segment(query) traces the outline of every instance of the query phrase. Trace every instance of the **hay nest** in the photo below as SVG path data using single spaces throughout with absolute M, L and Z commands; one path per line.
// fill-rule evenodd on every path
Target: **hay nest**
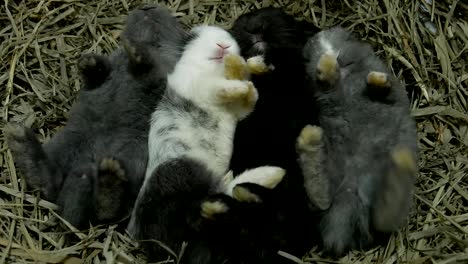
M 415 207 L 406 226 L 393 236 L 387 245 L 365 252 L 353 252 L 338 263 L 401 263 L 468 263 L 468 127 L 467 102 L 468 70 L 468 3 L 456 0 L 405 0 L 320 1 L 302 1 L 288 0 L 266 1 L 173 0 L 165 2 L 185 24 L 212 23 L 228 27 L 238 15 L 253 9 L 271 5 L 280 6 L 299 19 L 305 19 L 323 28 L 332 25 L 341 24 L 372 44 L 380 57 L 385 58 L 397 76 L 405 82 L 412 100 L 412 114 L 417 120 L 420 151 L 420 174 L 414 199 Z M 67 114 L 81 85 L 77 77 L 76 59 L 83 53 L 92 52 L 109 54 L 118 46 L 119 36 L 128 12 L 144 2 L 134 1 L 75 0 L 71 1 L 6 1 L 0 7 L 0 52 L 2 64 L 0 65 L 1 125 L 8 121 L 22 122 L 33 128 L 41 140 L 46 140 L 59 128 L 66 124 Z M 0 196 L 0 262 L 97 263 L 101 261 L 131 263 L 143 261 L 135 246 L 127 236 L 116 231 L 115 226 L 95 227 L 80 233 L 55 213 L 56 205 L 38 199 L 36 193 L 25 193 L 25 185 L 15 168 L 12 156 L 2 135 L 0 142 L 1 157 Z M 321 258 L 315 249 L 301 259 L 283 254 L 298 263 L 307 262 L 335 263 Z M 78 243 L 65 242 L 63 233 L 75 233 Z

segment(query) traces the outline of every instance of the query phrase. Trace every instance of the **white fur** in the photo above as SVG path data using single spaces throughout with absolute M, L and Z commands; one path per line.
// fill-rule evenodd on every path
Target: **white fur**
M 333 45 L 328 41 L 330 40 L 326 39 L 324 34 L 321 34 L 320 38 L 319 39 L 320 44 L 325 51 L 324 53 L 330 55 L 334 55 L 332 56 L 338 57 L 339 53 L 339 51 L 336 51 L 333 47 Z
M 216 103 L 213 96 L 216 92 L 212 91 L 221 87 L 227 86 L 232 83 L 224 78 L 224 64 L 220 61 L 209 59 L 216 56 L 218 50 L 220 49 L 216 44 L 221 44 L 230 46 L 227 50 L 227 52 L 239 55 L 240 49 L 237 43 L 231 35 L 226 31 L 218 27 L 212 26 L 199 26 L 192 29 L 197 35 L 196 39 L 186 46 L 185 52 L 177 64 L 173 73 L 168 75 L 168 86 L 177 91 L 180 95 L 196 102 L 201 107 L 212 108 Z M 241 81 L 237 81 L 233 83 L 239 83 Z
M 232 192 L 234 188 L 237 184 L 246 183 L 250 183 L 257 184 L 266 188 L 272 189 L 276 187 L 281 181 L 285 175 L 286 171 L 280 167 L 270 166 L 263 166 L 259 167 L 245 171 L 233 179 L 229 173 L 226 175 L 225 190 L 224 192 L 228 195 L 232 196 Z
M 230 170 L 223 178 L 223 184 L 227 185 L 229 183 L 234 179 L 234 175 L 232 170 Z
M 233 137 L 239 114 L 223 106 L 217 95 L 230 89 L 247 89 L 247 83 L 237 80 L 227 80 L 224 76 L 224 60 L 212 60 L 219 55 L 221 49 L 217 44 L 224 46 L 231 46 L 223 51 L 239 55 L 240 49 L 233 37 L 226 31 L 218 27 L 212 26 L 200 26 L 192 29 L 192 33 L 196 34 L 194 39 L 190 41 L 176 65 L 173 72 L 168 75 L 167 89 L 172 89 L 177 95 L 190 101 L 200 108 L 207 112 L 210 117 L 217 120 L 217 129 L 193 125 L 194 118 L 189 112 L 173 110 L 169 113 L 162 99 L 152 116 L 148 142 L 149 154 L 146 174 L 144 182 L 136 202 L 136 208 L 141 200 L 149 178 L 155 169 L 163 162 L 179 157 L 187 157 L 198 160 L 204 164 L 220 181 L 220 190 L 224 187 L 221 180 L 227 171 L 232 152 Z M 178 129 L 161 134 L 157 131 L 169 124 L 175 125 Z M 133 234 L 135 227 L 135 208 L 128 227 L 129 232 Z M 204 140 L 212 144 L 215 148 L 204 148 L 199 145 Z M 174 143 L 178 141 L 182 142 L 188 149 Z
M 338 58 L 340 54 L 341 50 L 336 50 L 330 42 L 325 36 L 325 34 L 321 33 L 317 33 L 320 34 L 321 34 L 319 38 L 320 45 L 324 51 L 324 54 L 331 55 L 338 59 Z M 340 68 L 340 78 L 343 79 L 349 74 L 349 68 Z
M 221 117 L 221 121 L 218 125 L 218 130 L 214 131 L 200 127 L 195 128 L 190 124 L 190 120 L 188 120 L 181 115 L 172 119 L 163 113 L 159 112 L 155 112 L 152 117 L 151 126 L 149 137 L 149 157 L 145 180 L 152 173 L 157 166 L 165 161 L 182 156 L 189 157 L 200 161 L 208 167 L 216 175 L 223 175 L 227 170 L 232 151 L 232 144 L 236 121 L 233 117 L 221 112 L 216 114 Z M 157 127 L 169 122 L 175 124 L 181 129 L 166 136 L 161 136 L 157 134 Z M 183 140 L 190 148 L 187 153 L 173 145 L 165 144 L 164 141 L 169 138 L 177 138 Z M 217 152 L 209 152 L 197 145 L 201 138 L 212 143 L 216 146 Z
M 251 57 L 247 59 L 247 64 L 257 65 L 264 64 L 264 57 L 260 55 L 252 57 Z
M 216 131 L 201 127 L 194 128 L 191 124 L 192 120 L 182 113 L 175 117 L 169 117 L 163 112 L 156 110 L 152 115 L 149 139 L 149 158 L 145 180 L 143 187 L 144 189 L 146 180 L 156 167 L 163 162 L 176 157 L 185 156 L 199 160 L 213 172 L 220 177 L 224 176 L 228 168 L 228 164 L 232 154 L 232 144 L 237 118 L 235 114 L 228 111 L 220 103 L 216 96 L 221 90 L 243 87 L 247 88 L 246 83 L 238 80 L 227 80 L 224 76 L 224 67 L 223 60 L 211 60 L 221 48 L 216 43 L 226 46 L 230 46 L 226 51 L 239 55 L 240 51 L 238 44 L 228 32 L 218 27 L 210 26 L 198 26 L 191 30 L 198 35 L 186 47 L 173 72 L 168 75 L 168 89 L 173 89 L 180 96 L 192 101 L 199 107 L 208 112 L 210 116 L 217 118 L 221 120 Z M 157 128 L 164 126 L 169 123 L 173 123 L 180 128 L 178 131 L 162 137 L 157 134 Z M 172 145 L 163 143 L 167 138 L 174 138 L 181 139 L 191 149 L 186 152 Z M 211 142 L 215 147 L 216 151 L 208 151 L 198 146 L 201 139 Z

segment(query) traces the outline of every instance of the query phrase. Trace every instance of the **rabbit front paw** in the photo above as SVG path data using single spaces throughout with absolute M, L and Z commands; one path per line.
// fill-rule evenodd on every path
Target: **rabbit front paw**
M 247 60 L 247 65 L 251 74 L 257 75 L 260 74 L 265 73 L 274 69 L 274 68 L 271 64 L 270 66 L 266 65 L 265 60 L 264 62 L 264 57 L 260 55 L 252 57 L 248 59 Z
M 339 67 L 336 55 L 331 53 L 324 53 L 320 58 L 317 65 L 317 77 L 320 81 L 328 83 L 332 85 L 338 80 L 339 76 Z
M 251 112 L 252 112 L 258 99 L 258 92 L 254 86 L 252 82 L 248 81 L 230 80 L 226 80 L 226 81 L 218 92 L 217 95 L 217 99 L 220 103 L 226 105 L 240 120 L 246 116 Z
M 254 99 L 252 96 L 252 91 L 254 88 L 252 83 L 248 81 L 230 80 L 232 81 L 225 82 L 218 92 L 218 98 L 221 102 L 226 103 L 232 103 L 248 101 L 250 96 L 250 100 Z
M 385 98 L 390 92 L 392 87 L 391 84 L 388 74 L 381 72 L 371 71 L 367 76 L 367 91 L 371 96 L 379 98 Z

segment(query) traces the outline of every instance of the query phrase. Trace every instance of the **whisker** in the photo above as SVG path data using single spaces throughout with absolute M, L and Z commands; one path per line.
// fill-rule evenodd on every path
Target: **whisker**
M 166 53 L 170 55 L 182 55 L 183 52 L 179 50 L 173 49 L 160 49 L 159 51 L 162 53 Z
M 276 33 L 277 32 L 295 32 L 298 30 L 294 28 L 274 28 L 274 32 Z

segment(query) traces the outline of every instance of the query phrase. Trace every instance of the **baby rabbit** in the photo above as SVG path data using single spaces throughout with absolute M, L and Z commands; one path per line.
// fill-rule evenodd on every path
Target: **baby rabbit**
M 276 245 L 272 242 L 267 243 L 270 249 L 263 251 L 259 251 L 258 255 L 269 255 L 277 260 L 284 259 L 276 253 L 280 249 L 296 255 L 302 255 L 313 246 L 313 242 L 311 238 L 315 235 L 305 232 L 310 226 L 313 220 L 313 216 L 308 209 L 302 174 L 298 164 L 295 146 L 297 135 L 306 124 L 313 124 L 317 122 L 313 114 L 315 110 L 314 103 L 309 100 L 312 96 L 306 86 L 302 54 L 303 47 L 309 37 L 318 32 L 317 28 L 304 22 L 298 22 L 291 16 L 284 13 L 281 9 L 271 7 L 253 11 L 242 15 L 235 21 L 230 31 L 238 42 L 243 56 L 247 58 L 258 55 L 263 55 L 267 64 L 273 66 L 274 70 L 266 74 L 252 77 L 252 81 L 259 92 L 259 98 L 254 111 L 237 125 L 234 140 L 234 147 L 230 167 L 236 175 L 248 169 L 266 165 L 282 167 L 286 170 L 286 174 L 282 182 L 273 190 L 264 190 L 272 195 L 259 195 L 263 203 L 251 204 L 260 212 L 262 206 L 274 211 L 268 213 L 276 216 L 280 219 L 267 219 L 259 226 L 258 230 L 270 227 L 270 233 L 277 233 Z M 255 233 L 255 229 L 250 232 Z
M 159 80 L 150 86 L 129 74 L 129 59 L 122 50 L 118 50 L 109 58 L 92 54 L 83 56 L 78 63 L 84 85 L 70 112 L 70 116 L 66 126 L 59 131 L 45 144 L 41 145 L 31 130 L 17 124 L 9 124 L 5 130 L 7 141 L 19 168 L 23 173 L 29 186 L 40 190 L 43 198 L 57 203 L 60 207 L 60 214 L 73 225 L 79 228 L 85 227 L 89 221 L 100 223 L 118 220 L 129 213 L 143 180 L 147 162 L 149 119 L 158 99 L 163 92 L 167 72 L 171 71 L 178 57 L 177 53 L 160 50 L 168 59 L 160 66 L 151 70 L 152 80 Z M 159 27 L 159 21 L 174 33 L 181 27 L 175 18 L 169 19 L 161 8 L 151 9 L 137 10 L 130 15 L 123 36 L 133 36 L 133 41 L 157 47 L 162 42 L 178 47 L 179 38 L 172 36 L 168 39 L 167 34 L 151 35 L 152 40 L 147 40 L 148 35 L 134 33 L 136 28 L 142 31 L 149 32 Z
M 110 81 L 104 82 L 107 76 L 98 76 L 94 77 L 88 72 L 101 72 L 105 75 L 109 75 L 116 69 L 110 69 L 112 62 L 105 57 L 94 55 L 86 55 L 79 60 L 79 67 L 84 78 L 84 86 L 71 110 L 69 120 L 66 126 L 58 132 L 47 142 L 42 146 L 30 129 L 17 124 L 8 124 L 5 129 L 6 139 L 15 159 L 17 165 L 24 175 L 28 186 L 40 190 L 42 198 L 55 202 L 59 205 L 61 215 L 73 225 L 79 228 L 84 227 L 88 221 L 103 221 L 116 220 L 113 216 L 121 216 L 118 204 L 123 200 L 125 190 L 106 191 L 106 183 L 111 182 L 122 185 L 129 181 L 127 174 L 123 172 L 123 167 L 122 163 L 128 154 L 133 156 L 132 152 L 138 150 L 138 145 L 134 145 L 137 149 L 122 149 L 122 156 L 116 157 L 115 152 L 122 147 L 122 142 L 116 140 L 123 140 L 129 142 L 138 141 L 138 131 L 142 124 L 136 123 L 135 132 L 131 128 L 118 129 L 122 126 L 111 112 L 118 102 L 111 102 L 111 98 L 115 96 L 115 91 L 123 94 L 131 101 L 136 100 L 134 92 L 129 92 Z M 124 113 L 116 115 L 125 118 L 133 118 L 124 110 L 131 110 L 131 106 L 126 101 L 125 105 L 130 107 L 119 108 Z M 119 73 L 117 83 L 125 83 L 125 76 Z M 105 71 L 101 71 L 103 65 L 110 65 Z M 106 122 L 110 122 L 108 126 L 103 126 Z M 98 197 L 109 194 L 109 197 Z M 116 204 L 110 203 L 112 199 Z M 109 132 L 114 135 L 109 137 Z M 97 84 L 103 82 L 102 86 Z
M 304 79 L 305 73 L 302 61 L 302 49 L 308 37 L 318 30 L 311 26 L 312 30 L 306 30 L 306 24 L 295 21 L 293 17 L 286 14 L 280 9 L 269 7 L 241 15 L 234 23 L 230 31 L 237 41 L 241 49 L 241 55 L 247 58 L 259 55 L 264 56 L 266 64 L 270 64 L 275 68 L 270 73 L 251 77 L 260 95 L 254 112 L 238 124 L 234 140 L 234 151 L 230 166 L 234 173 L 238 174 L 248 168 L 252 168 L 265 164 L 288 167 L 296 163 L 294 143 L 298 133 L 310 118 L 310 111 L 303 111 L 311 105 L 310 101 L 304 100 L 310 96 L 304 86 Z
M 406 219 L 411 205 L 413 187 L 417 172 L 417 143 L 415 122 L 410 116 L 408 98 L 403 87 L 386 66 L 373 52 L 371 46 L 355 39 L 351 34 L 342 28 L 336 27 L 320 32 L 309 40 L 304 49 L 308 77 L 310 81 L 310 89 L 314 90 L 319 110 L 319 118 L 320 126 L 305 126 L 297 140 L 297 149 L 304 176 L 305 186 L 311 202 L 315 206 L 325 210 L 319 226 L 325 250 L 334 255 L 340 256 L 353 248 L 361 249 L 370 246 L 380 234 L 396 231 Z
M 207 219 L 213 214 L 224 210 L 215 204 L 208 204 L 203 208 L 200 203 L 208 196 L 223 192 L 230 193 L 226 187 L 232 186 L 223 182 L 231 155 L 234 130 L 237 122 L 253 111 L 258 95 L 256 90 L 250 81 L 225 79 L 224 57 L 228 54 L 239 54 L 239 48 L 236 42 L 226 30 L 213 26 L 198 26 L 191 30 L 192 38 L 187 43 L 181 57 L 172 73 L 168 75 L 167 82 L 168 88 L 152 116 L 149 137 L 149 158 L 145 180 L 138 196 L 128 228 L 131 235 L 137 239 L 154 239 L 160 241 L 173 250 L 178 248 L 180 242 L 189 241 L 189 249 L 185 249 L 192 258 L 186 261 L 193 261 L 196 255 L 193 250 L 198 251 L 207 240 L 202 239 L 209 235 L 207 230 L 201 232 L 202 214 Z M 166 258 L 162 247 L 153 243 L 145 243 L 144 247 L 151 258 Z M 264 169 L 264 173 L 285 174 L 282 169 L 269 167 Z

